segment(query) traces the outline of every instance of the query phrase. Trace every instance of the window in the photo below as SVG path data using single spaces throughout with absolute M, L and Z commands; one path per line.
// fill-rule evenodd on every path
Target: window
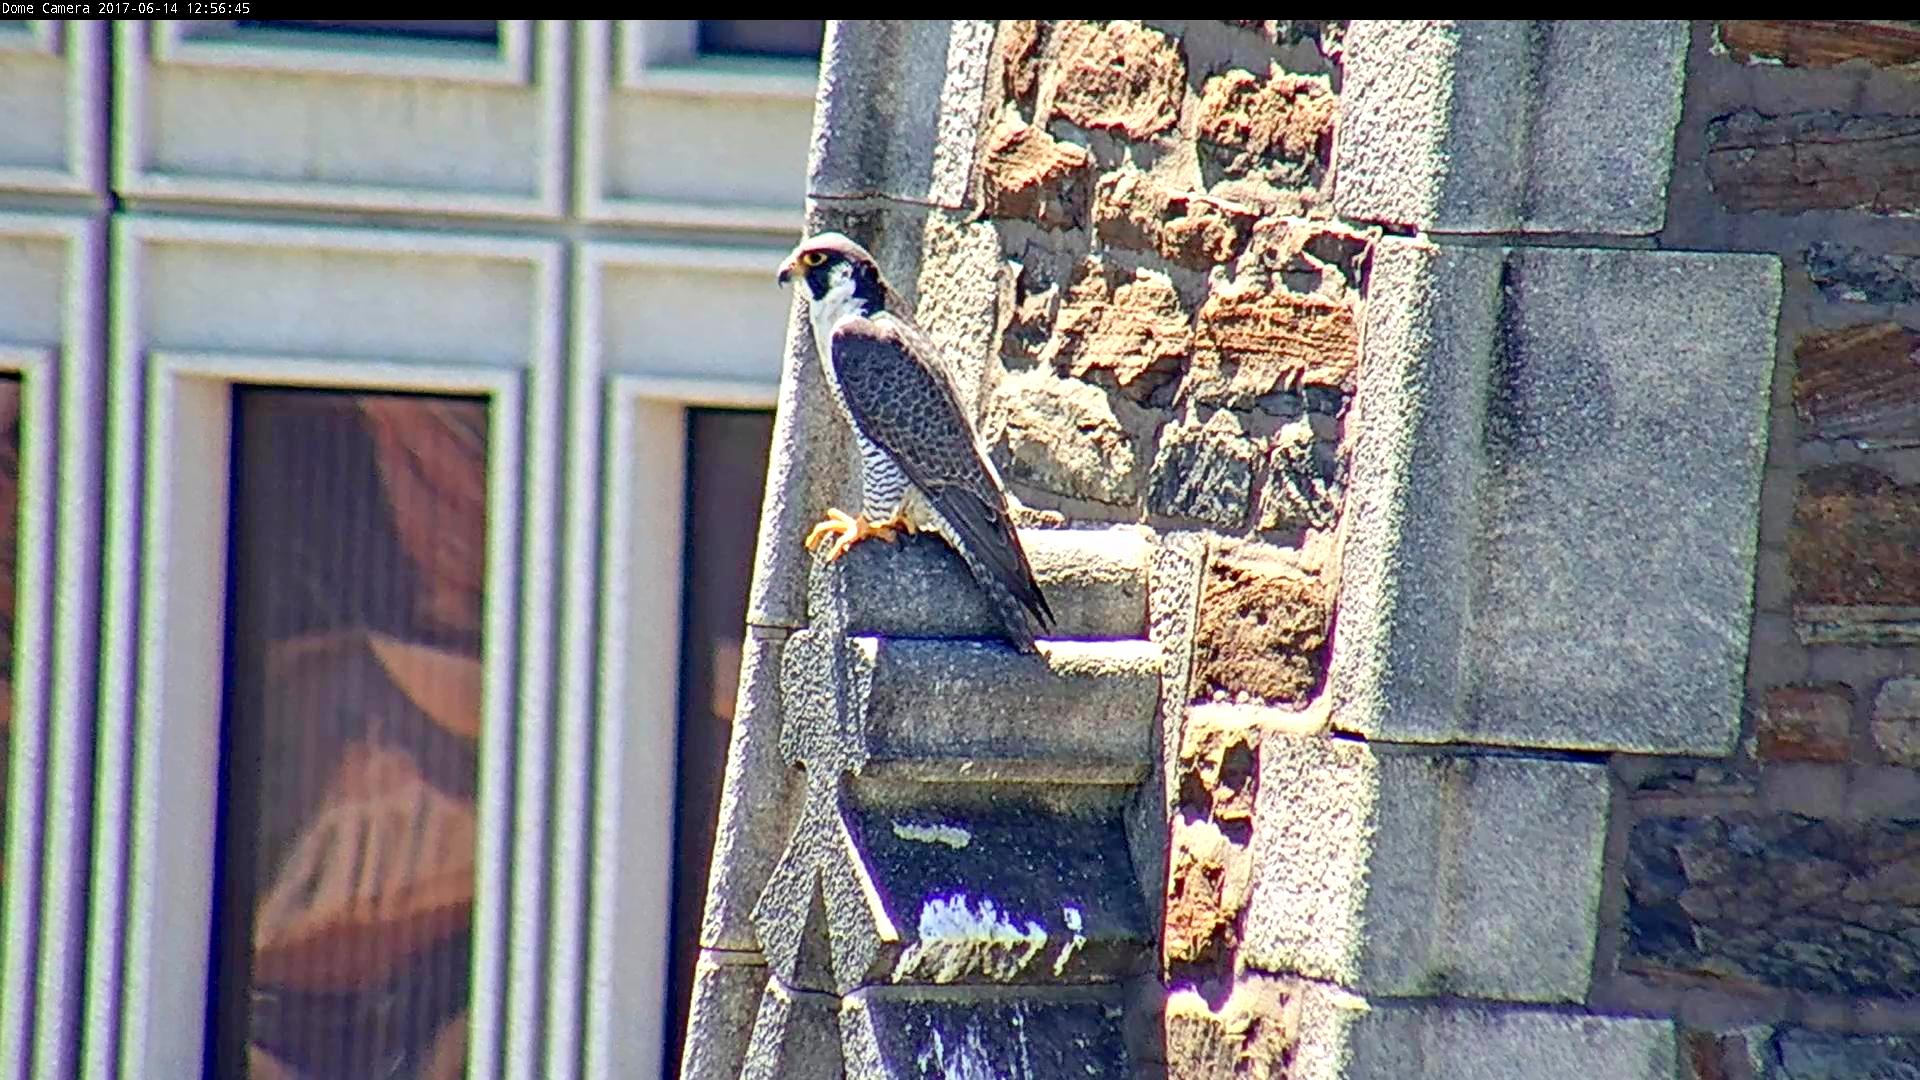
M 10 734 L 13 718 L 13 703 L 16 578 L 18 546 L 19 427 L 22 385 L 18 377 L 0 377 L 0 887 L 5 887 L 7 860 L 6 844 Z
M 698 26 L 698 53 L 705 55 L 717 55 L 795 58 L 817 60 L 822 50 L 825 25 L 823 20 L 700 20 Z
M 673 1017 L 667 1058 L 677 1066 L 683 1041 L 719 802 L 729 744 L 742 649 L 748 589 L 772 435 L 772 415 L 768 412 L 701 408 L 688 411 L 686 511 L 678 778 L 673 892 L 671 981 Z
M 449 1076 L 463 1073 L 475 877 L 487 436 L 486 403 L 477 399 L 238 387 L 235 393 L 230 601 L 210 1042 L 220 1076 Z
M 239 20 L 234 24 L 237 29 L 281 31 L 342 36 L 411 38 L 441 41 L 478 42 L 493 46 L 499 42 L 499 25 L 494 20 L 399 20 L 385 21 L 363 20 Z

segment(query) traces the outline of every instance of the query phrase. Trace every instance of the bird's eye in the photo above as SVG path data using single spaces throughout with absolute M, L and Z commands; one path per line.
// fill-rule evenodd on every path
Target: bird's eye
M 820 251 L 812 251 L 802 254 L 801 261 L 806 265 L 810 267 L 821 265 L 827 261 L 827 253 Z

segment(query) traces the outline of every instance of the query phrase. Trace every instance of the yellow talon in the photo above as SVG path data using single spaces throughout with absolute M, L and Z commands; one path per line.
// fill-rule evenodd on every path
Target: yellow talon
M 835 541 L 827 552 L 826 561 L 830 563 L 838 559 L 855 544 L 871 536 L 890 542 L 894 541 L 898 530 L 903 528 L 910 532 L 914 531 L 898 512 L 886 522 L 878 524 L 871 523 L 862 515 L 848 515 L 838 509 L 828 509 L 826 517 L 811 530 L 805 541 L 806 550 L 812 551 L 831 536 Z

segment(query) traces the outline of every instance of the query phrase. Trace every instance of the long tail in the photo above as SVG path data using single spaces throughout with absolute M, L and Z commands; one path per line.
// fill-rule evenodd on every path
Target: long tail
M 1036 633 L 1050 629 L 1057 621 L 1034 576 L 1028 560 L 1004 507 L 992 506 L 972 492 L 954 487 L 929 493 L 929 501 L 955 533 L 956 548 L 998 614 L 1011 644 L 1022 653 L 1036 653 Z

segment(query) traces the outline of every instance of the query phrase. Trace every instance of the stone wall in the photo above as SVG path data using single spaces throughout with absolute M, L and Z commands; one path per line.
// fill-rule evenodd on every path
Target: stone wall
M 1920 645 L 1920 22 L 1731 21 L 1695 25 L 1664 247 L 1775 253 L 1785 268 L 1760 529 L 1754 623 L 1738 742 L 1725 757 L 1616 757 L 1613 773 L 1627 795 L 1609 839 L 1621 884 L 1610 888 L 1597 1001 L 1681 1018 L 1689 1060 L 1703 1078 L 1855 1078 L 1908 1075 L 1920 1058 Z
M 1324 1077 L 1561 1076 L 1767 1080 L 1906 1076 L 1920 1050 L 1920 439 L 1920 26 L 1908 23 L 1161 22 L 837 26 L 814 149 L 812 222 L 867 241 L 949 355 L 1041 560 L 1042 583 L 1076 612 L 1043 660 L 1023 668 L 929 643 L 978 637 L 978 606 L 935 548 L 877 551 L 828 574 L 808 568 L 794 538 L 848 487 L 838 423 L 824 408 L 805 335 L 794 336 L 752 618 L 756 628 L 703 949 L 705 1028 L 688 1075 L 911 1075 L 905 1064 L 980 1035 L 1052 1017 L 1051 1042 L 1017 1074 Z M 979 882 L 1055 911 L 969 946 L 944 927 L 984 919 Z M 971 884 L 972 907 L 927 906 L 934 866 Z M 914 715 L 875 688 L 904 671 L 930 690 Z M 1031 884 L 1054 873 L 1104 906 Z M 895 924 L 845 916 L 870 896 Z M 933 744 L 983 755 L 963 770 Z M 1106 853 L 1080 871 L 1066 847 Z

